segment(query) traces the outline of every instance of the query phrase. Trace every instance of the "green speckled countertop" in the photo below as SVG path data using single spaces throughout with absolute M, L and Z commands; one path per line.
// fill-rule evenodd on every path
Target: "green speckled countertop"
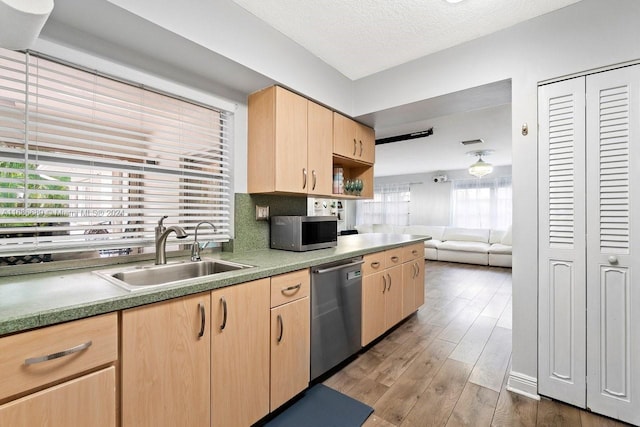
M 240 283 L 306 268 L 422 241 L 430 237 L 387 234 L 359 234 L 339 237 L 337 247 L 306 252 L 292 252 L 268 249 L 237 253 L 220 253 L 218 257 L 209 257 L 255 266 L 251 268 L 191 279 L 172 286 L 162 286 L 129 292 L 96 275 L 93 270 L 110 270 L 128 267 L 132 264 L 99 268 L 50 272 L 0 278 L 0 335 L 16 332 L 95 315 L 115 311 Z

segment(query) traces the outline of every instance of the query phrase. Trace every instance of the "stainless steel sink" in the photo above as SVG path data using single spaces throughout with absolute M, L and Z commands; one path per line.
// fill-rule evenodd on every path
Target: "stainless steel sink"
M 175 284 L 179 282 L 194 278 L 213 275 L 252 267 L 252 266 L 225 261 L 215 260 L 203 260 L 194 262 L 184 262 L 172 264 L 145 266 L 141 266 L 119 270 L 115 270 L 96 271 L 95 273 L 116 285 L 130 291 Z

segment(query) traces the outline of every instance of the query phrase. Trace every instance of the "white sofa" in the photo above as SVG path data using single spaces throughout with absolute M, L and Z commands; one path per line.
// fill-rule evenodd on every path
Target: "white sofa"
M 372 225 L 359 225 L 355 227 L 359 233 L 389 233 L 423 235 L 431 236 L 431 240 L 425 241 L 425 259 L 505 267 L 512 267 L 512 255 L 511 226 L 507 230 L 475 229 L 441 226 L 427 226 L 423 225 L 403 226 L 397 226 L 381 224 Z

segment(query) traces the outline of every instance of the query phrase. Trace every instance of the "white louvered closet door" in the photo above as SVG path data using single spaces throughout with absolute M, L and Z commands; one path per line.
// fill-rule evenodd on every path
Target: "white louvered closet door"
M 640 149 L 640 65 L 587 76 L 587 235 L 587 406 L 593 411 L 636 424 L 640 424 L 640 278 Z
M 585 408 L 586 388 L 585 380 L 586 366 L 586 328 L 585 307 L 586 303 L 585 222 L 585 77 L 540 87 L 538 92 L 539 118 L 539 324 L 538 390 L 540 394 L 567 402 Z

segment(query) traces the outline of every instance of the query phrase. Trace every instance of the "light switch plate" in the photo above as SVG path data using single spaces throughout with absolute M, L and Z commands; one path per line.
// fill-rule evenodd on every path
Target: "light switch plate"
M 256 220 L 265 220 L 265 221 L 269 219 L 269 206 L 262 206 L 256 205 Z

